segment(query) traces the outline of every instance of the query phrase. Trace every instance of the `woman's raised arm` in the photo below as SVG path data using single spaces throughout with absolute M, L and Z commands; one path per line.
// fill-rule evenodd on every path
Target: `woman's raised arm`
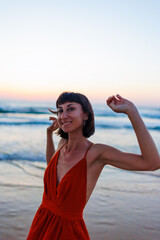
M 139 171 L 137 170 L 146 171 L 151 171 L 156 170 L 160 168 L 160 159 L 158 151 L 155 144 L 144 123 L 137 109 L 133 103 L 126 99 L 121 97 L 120 95 L 116 95 L 116 96 L 109 97 L 107 101 L 107 105 L 114 111 L 118 113 L 123 113 L 127 114 L 130 120 L 138 140 L 139 146 L 141 151 L 141 155 L 123 152 L 116 149 L 108 146 L 106 145 L 99 145 L 99 157 L 104 163 L 105 164 L 109 164 L 123 169 L 132 170 Z

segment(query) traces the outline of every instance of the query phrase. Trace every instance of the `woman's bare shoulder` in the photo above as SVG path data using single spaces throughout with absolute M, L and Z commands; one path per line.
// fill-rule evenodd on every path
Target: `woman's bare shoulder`
M 104 144 L 98 143 L 94 143 L 96 144 L 93 144 L 90 150 L 88 155 L 92 158 L 93 161 L 97 160 L 98 162 L 101 158 L 101 154 L 104 152 L 107 152 L 110 148 L 110 146 Z
M 97 153 L 98 154 L 102 151 L 107 147 L 107 145 L 99 143 L 95 143 L 93 144 L 91 149 L 94 154 Z M 109 146 L 108 145 L 108 147 L 109 147 Z
M 92 143 L 91 149 L 90 147 L 88 154 L 90 158 L 91 157 L 93 160 L 97 159 L 101 152 L 102 152 L 105 145 L 104 145 L 100 143 Z
M 98 169 L 101 169 L 102 170 L 104 166 L 104 162 L 102 161 L 101 160 L 101 154 L 104 150 L 104 146 L 106 146 L 100 143 L 94 143 L 90 148 L 87 155 L 87 159 L 89 168 L 90 168 L 94 171 L 93 172 L 98 170 L 99 171 Z

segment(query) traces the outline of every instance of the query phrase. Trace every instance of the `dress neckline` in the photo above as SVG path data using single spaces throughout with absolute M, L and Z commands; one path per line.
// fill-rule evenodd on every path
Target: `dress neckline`
M 61 179 L 59 183 L 58 184 L 57 170 L 58 160 L 60 152 L 60 151 L 64 146 L 66 143 L 58 150 L 57 155 L 58 155 L 56 161 L 55 165 L 56 175 L 55 173 L 56 181 L 56 190 L 57 190 L 61 183 L 72 170 L 84 160 L 86 159 L 86 156 L 89 150 L 93 144 L 92 142 L 89 147 L 87 149 L 83 158 L 81 159 L 70 168 L 64 175 Z

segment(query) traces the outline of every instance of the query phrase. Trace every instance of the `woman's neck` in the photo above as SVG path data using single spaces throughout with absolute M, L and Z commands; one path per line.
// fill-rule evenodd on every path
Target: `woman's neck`
M 81 147 L 79 146 L 84 147 L 86 146 L 88 142 L 87 138 L 83 136 L 79 136 L 70 134 L 68 138 L 67 147 L 66 145 L 67 149 L 67 152 L 74 151 L 72 150 L 79 149 L 79 148 Z

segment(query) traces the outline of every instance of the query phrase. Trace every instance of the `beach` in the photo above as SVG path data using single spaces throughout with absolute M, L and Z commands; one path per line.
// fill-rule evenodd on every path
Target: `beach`
M 123 185 L 123 172 L 118 173 L 116 169 L 106 169 L 103 174 L 107 171 L 109 175 L 114 174 L 118 176 L 114 177 L 108 177 L 107 184 L 101 183 L 105 178 L 102 176 L 97 185 L 95 190 L 84 211 L 84 219 L 91 238 L 94 240 L 98 239 L 126 240 L 134 239 L 145 240 L 159 240 L 160 236 L 160 224 L 159 220 L 160 212 L 159 204 L 160 196 L 160 183 L 157 183 L 156 176 L 152 175 L 148 177 L 152 183 L 155 182 L 155 187 L 153 188 L 150 186 L 142 191 L 138 186 L 138 182 L 145 182 L 146 175 L 140 174 L 136 177 L 137 191 L 131 182 L 129 183 L 127 189 L 120 189 L 118 185 Z M 9 184 L 0 188 L 1 203 L 0 206 L 0 239 L 5 240 L 9 239 L 18 240 L 26 239 L 31 223 L 38 207 L 40 205 L 43 191 L 43 186 L 39 187 L 21 186 L 9 186 Z M 115 180 L 119 176 L 120 182 L 116 184 Z
M 28 232 L 37 209 L 41 203 L 43 191 L 43 176 L 46 166 L 45 158 L 46 130 L 50 123 L 48 119 L 50 115 L 47 108 L 52 107 L 54 103 L 39 103 L 1 102 L 0 115 L 0 219 L 0 240 L 19 240 L 26 239 Z M 119 169 L 109 166 L 105 166 L 89 201 L 88 202 L 84 211 L 84 218 L 91 240 L 160 240 L 160 210 L 159 206 L 160 200 L 160 170 L 152 172 L 132 172 Z M 95 143 L 100 142 L 110 145 L 127 152 L 139 153 L 137 141 L 129 121 L 125 115 L 117 115 L 106 109 L 104 105 L 94 107 L 96 122 L 96 133 L 89 139 Z M 160 152 L 160 109 L 148 108 L 138 108 Z M 58 142 L 59 138 L 54 136 L 56 147 Z

